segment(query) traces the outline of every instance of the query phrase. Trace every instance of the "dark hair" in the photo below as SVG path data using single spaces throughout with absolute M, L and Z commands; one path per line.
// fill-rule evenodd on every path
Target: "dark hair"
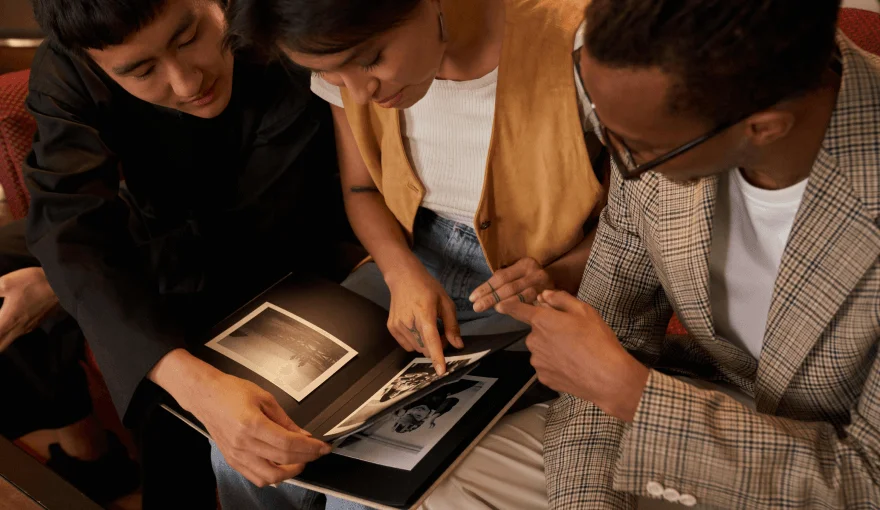
M 33 7 L 36 20 L 44 32 L 67 50 L 77 52 L 87 49 L 103 49 L 107 47 L 120 44 L 127 38 L 152 22 L 165 6 L 168 0 L 33 0 Z
M 422 0 L 230 0 L 227 15 L 229 26 L 227 43 L 234 48 L 249 47 L 263 54 L 274 54 L 279 43 L 292 50 L 319 55 L 336 53 L 350 49 L 377 35 L 392 29 L 408 19 Z
M 745 115 L 768 108 L 788 97 L 817 88 L 832 56 L 840 0 L 593 0 L 586 10 L 587 27 L 585 45 L 591 56 L 604 65 L 617 68 L 639 68 L 658 67 L 678 80 L 669 99 L 671 111 L 693 113 L 718 123 L 735 121 Z

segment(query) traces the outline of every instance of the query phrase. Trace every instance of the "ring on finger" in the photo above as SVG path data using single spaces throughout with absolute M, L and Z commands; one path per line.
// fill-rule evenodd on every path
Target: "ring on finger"
M 528 303 L 527 302 L 526 298 L 524 297 L 522 293 L 517 293 L 517 296 L 520 302 L 524 304 Z
M 496 303 L 497 304 L 501 302 L 501 299 L 496 290 L 492 285 L 491 283 L 487 282 L 487 284 L 490 288 L 492 292 L 493 298 L 495 299 Z

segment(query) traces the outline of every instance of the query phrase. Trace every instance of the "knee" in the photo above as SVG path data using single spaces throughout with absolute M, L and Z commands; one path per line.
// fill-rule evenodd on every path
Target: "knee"
M 390 306 L 391 297 L 389 290 L 382 274 L 375 263 L 370 262 L 363 265 L 351 274 L 341 285 L 347 289 L 366 298 L 387 310 Z
M 211 462 L 217 483 L 218 488 L 233 486 L 252 485 L 244 476 L 239 473 L 228 464 L 216 444 L 212 440 L 211 445 Z

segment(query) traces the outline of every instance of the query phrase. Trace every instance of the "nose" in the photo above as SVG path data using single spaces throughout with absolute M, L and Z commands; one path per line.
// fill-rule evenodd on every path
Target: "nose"
M 203 75 L 201 71 L 197 68 L 177 62 L 169 65 L 169 82 L 175 95 L 183 99 L 191 99 L 198 95 L 201 90 Z
M 367 104 L 372 100 L 380 84 L 378 79 L 363 73 L 350 73 L 350 75 L 343 76 L 343 81 L 349 92 L 358 104 L 362 105 Z

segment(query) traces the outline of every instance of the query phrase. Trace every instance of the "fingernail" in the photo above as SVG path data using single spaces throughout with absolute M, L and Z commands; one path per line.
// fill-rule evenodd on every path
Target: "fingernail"
M 469 301 L 473 303 L 474 302 L 476 301 L 476 297 L 475 294 L 471 294 L 468 299 L 469 299 Z
M 435 363 L 434 366 L 435 370 L 438 375 L 444 375 L 446 371 L 445 367 L 441 364 L 439 363 Z
M 321 447 L 320 453 L 323 455 L 325 455 L 329 454 L 332 450 L 331 446 L 329 444 L 325 444 L 325 445 Z
M 459 348 L 464 348 L 464 344 L 463 339 L 461 336 L 457 336 L 456 339 Z

